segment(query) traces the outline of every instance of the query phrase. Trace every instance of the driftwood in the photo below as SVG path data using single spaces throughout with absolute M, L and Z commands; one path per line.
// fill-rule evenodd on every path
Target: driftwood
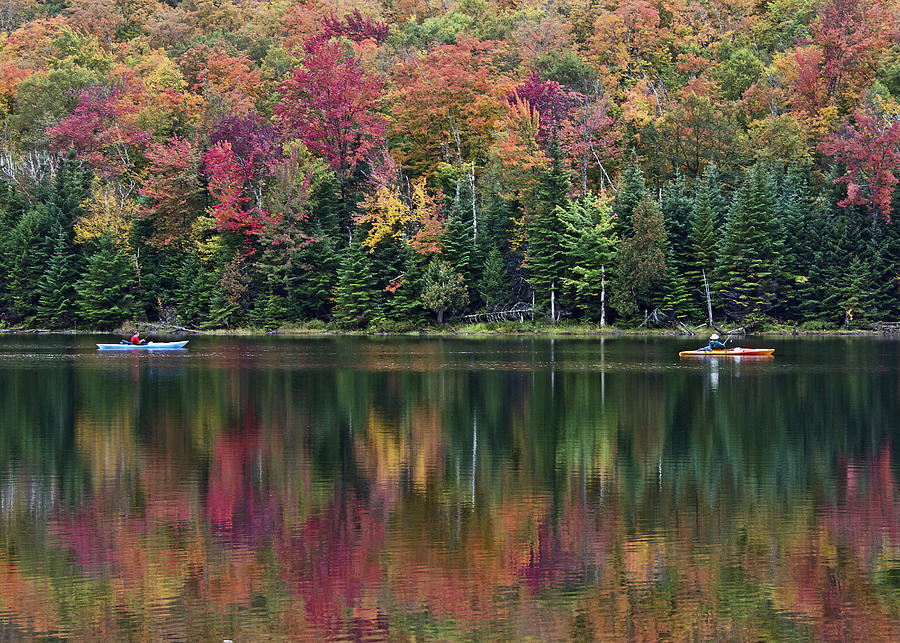
M 486 322 L 493 323 L 500 322 L 517 321 L 522 324 L 526 315 L 533 315 L 534 308 L 531 304 L 520 302 L 515 304 L 510 308 L 492 311 L 486 311 L 478 313 L 466 315 L 463 318 L 469 322 Z
M 900 332 L 900 322 L 877 322 L 872 325 L 872 330 L 883 333 L 887 334 L 891 334 L 895 333 Z
M 161 333 L 172 333 L 203 334 L 204 331 L 200 329 L 183 327 L 172 323 L 162 322 L 150 323 L 152 322 L 142 322 L 137 325 L 142 333 L 152 332 Z
M 680 320 L 676 320 L 677 325 L 682 334 L 687 335 L 693 336 L 696 334 L 695 330 Z

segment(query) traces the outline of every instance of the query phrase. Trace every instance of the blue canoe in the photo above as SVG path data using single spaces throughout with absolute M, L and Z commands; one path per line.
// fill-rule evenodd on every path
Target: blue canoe
M 145 344 L 118 343 L 114 344 L 97 344 L 98 350 L 164 350 L 183 349 L 189 340 L 184 341 L 170 342 L 149 342 Z

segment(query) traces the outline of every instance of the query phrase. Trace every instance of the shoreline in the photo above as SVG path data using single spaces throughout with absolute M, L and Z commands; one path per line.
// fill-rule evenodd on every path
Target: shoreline
M 544 326 L 531 324 L 521 327 L 515 322 L 495 328 L 485 328 L 480 324 L 401 331 L 352 330 L 321 327 L 312 328 L 298 327 L 286 327 L 274 329 L 244 328 L 203 330 L 139 322 L 122 326 L 114 330 L 86 329 L 0 328 L 0 335 L 20 336 L 29 335 L 55 335 L 66 336 L 89 335 L 111 335 L 118 336 L 131 335 L 136 329 L 143 335 L 154 335 L 164 337 L 206 336 L 213 337 L 328 337 L 332 336 L 413 337 L 488 337 L 601 338 L 674 337 L 705 339 L 709 334 L 705 327 L 697 328 L 693 334 L 676 329 L 626 329 L 608 326 L 603 328 L 588 326 Z M 742 333 L 733 333 L 733 337 L 890 337 L 900 335 L 900 331 L 881 329 L 823 329 L 772 328 Z

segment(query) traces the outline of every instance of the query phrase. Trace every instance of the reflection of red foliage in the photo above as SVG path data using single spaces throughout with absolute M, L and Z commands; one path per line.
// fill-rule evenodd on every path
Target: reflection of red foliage
M 73 551 L 78 562 L 84 569 L 93 574 L 116 576 L 120 574 L 118 559 L 128 552 L 135 552 L 138 539 L 145 531 L 146 521 L 142 518 L 129 518 L 118 516 L 102 501 L 91 500 L 78 508 L 74 516 L 51 523 L 51 530 L 59 539 L 63 546 Z
M 376 601 L 375 594 L 384 583 L 379 555 L 384 545 L 384 527 L 365 504 L 354 497 L 336 499 L 321 512 L 312 515 L 297 532 L 278 538 L 279 558 L 284 579 L 302 599 L 308 619 L 324 634 L 346 634 L 348 630 L 364 637 L 378 632 L 378 639 L 387 635 L 386 623 L 372 607 Z
M 840 544 L 851 547 L 866 564 L 886 546 L 896 546 L 900 541 L 900 530 L 897 492 L 892 473 L 890 451 L 886 446 L 871 463 L 864 463 L 851 459 L 843 464 L 845 485 L 837 505 L 824 516 L 826 527 L 834 534 Z M 863 475 L 866 471 L 870 472 L 868 476 Z
M 274 530 L 274 519 L 279 512 L 275 498 L 264 491 L 256 471 L 263 446 L 258 429 L 254 427 L 239 433 L 218 436 L 210 469 L 206 506 L 206 510 L 213 534 L 232 545 L 243 544 L 257 544 Z
M 538 548 L 536 552 L 532 549 L 528 563 L 520 572 L 525 584 L 535 593 L 558 584 L 568 571 L 574 568 L 574 562 L 570 553 L 564 550 L 558 537 L 551 525 L 544 521 L 538 527 Z
M 838 548 L 836 557 L 827 557 L 811 543 L 801 555 L 799 564 L 791 565 L 791 572 L 796 580 L 798 596 L 797 607 L 799 612 L 815 616 L 813 631 L 815 640 L 886 640 L 885 633 L 892 632 L 896 636 L 896 625 L 884 609 L 870 593 L 868 576 L 882 553 L 900 543 L 898 527 L 898 499 L 892 473 L 890 451 L 886 446 L 870 463 L 851 459 L 841 464 L 844 471 L 844 488 L 840 490 L 837 505 L 824 512 L 820 521 L 825 532 L 830 534 Z

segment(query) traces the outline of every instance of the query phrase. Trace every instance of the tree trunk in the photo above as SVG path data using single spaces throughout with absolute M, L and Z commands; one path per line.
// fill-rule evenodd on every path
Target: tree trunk
M 551 318 L 553 322 L 556 322 L 555 301 L 555 282 L 551 282 Z
M 444 310 L 440 310 L 438 311 L 437 312 L 437 321 L 438 325 L 442 325 L 444 323 L 443 318 L 444 320 Z
M 473 248 L 477 243 L 478 227 L 477 218 L 475 184 L 475 163 L 473 159 L 471 163 L 470 182 L 470 186 L 472 205 L 473 227 Z
M 601 313 L 600 324 L 601 328 L 605 327 L 606 323 L 605 316 L 605 264 L 601 268 Z

